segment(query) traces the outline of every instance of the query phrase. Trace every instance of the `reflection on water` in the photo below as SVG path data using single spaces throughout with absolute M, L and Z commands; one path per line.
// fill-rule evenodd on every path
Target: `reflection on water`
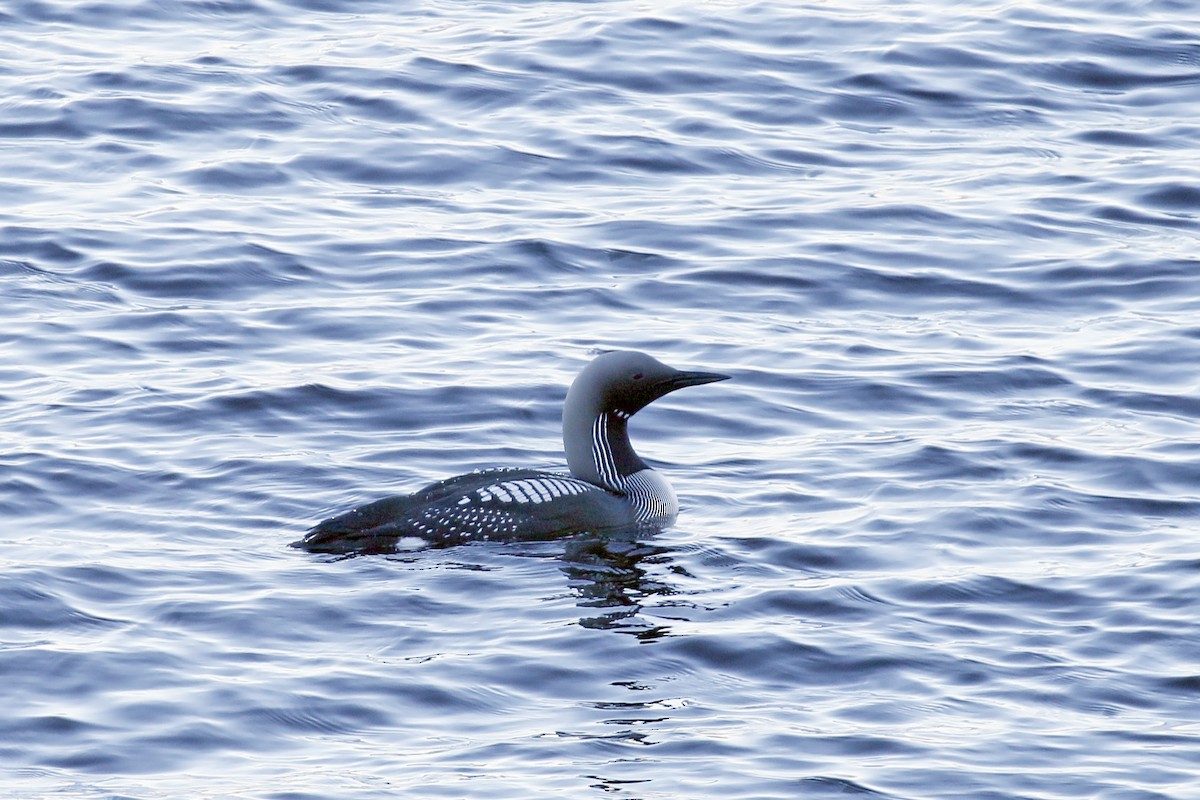
M 647 598 L 674 594 L 674 588 L 657 577 L 652 578 L 643 564 L 670 564 L 671 549 L 641 542 L 607 538 L 590 538 L 585 540 L 573 540 L 566 543 L 562 567 L 581 608 L 592 609 L 602 613 L 580 619 L 580 624 L 588 628 L 613 630 L 631 634 L 642 640 L 648 641 L 667 635 L 668 626 L 651 624 L 637 618 Z

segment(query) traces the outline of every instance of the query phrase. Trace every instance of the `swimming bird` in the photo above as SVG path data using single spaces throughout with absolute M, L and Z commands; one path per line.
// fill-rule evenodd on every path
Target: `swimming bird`
M 679 505 L 671 485 L 636 454 L 628 440 L 628 419 L 648 404 L 677 389 L 729 379 L 720 373 L 676 370 L 641 352 L 615 351 L 602 354 L 589 363 L 570 386 L 563 409 L 562 433 L 569 474 L 523 468 L 493 468 L 445 479 L 412 494 L 382 499 L 322 521 L 292 546 L 314 552 L 351 554 L 393 552 L 404 539 L 418 538 L 438 547 L 477 541 L 543 540 L 583 532 L 599 533 L 635 529 L 658 529 L 674 523 Z

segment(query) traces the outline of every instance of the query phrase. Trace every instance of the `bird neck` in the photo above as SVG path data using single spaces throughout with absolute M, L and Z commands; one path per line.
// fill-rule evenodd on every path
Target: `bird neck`
M 573 475 L 601 487 L 620 494 L 628 493 L 626 478 L 648 467 L 632 448 L 628 436 L 628 415 L 613 411 L 605 411 L 590 415 L 564 416 L 564 444 L 569 468 Z

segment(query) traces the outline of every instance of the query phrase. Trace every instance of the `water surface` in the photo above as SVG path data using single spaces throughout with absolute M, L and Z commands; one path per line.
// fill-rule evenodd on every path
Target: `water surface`
M 62 4 L 17 0 L 0 10 L 0 498 L 4 567 L 0 574 L 0 795 L 18 798 L 319 798 L 434 797 L 1170 799 L 1200 797 L 1200 261 L 1200 38 L 1188 2 L 765 3 L 238 1 Z M 633 420 L 634 445 L 672 480 L 684 505 L 677 527 L 640 541 L 485 545 L 337 560 L 287 548 L 313 521 L 358 503 L 487 465 L 562 466 L 558 421 L 566 385 L 599 348 L 641 348 L 678 367 L 729 372 L 735 380 L 670 396 Z

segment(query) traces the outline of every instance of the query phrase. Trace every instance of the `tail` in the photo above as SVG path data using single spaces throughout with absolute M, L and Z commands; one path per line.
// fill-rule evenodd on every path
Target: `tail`
M 399 538 L 415 535 L 404 523 L 408 516 L 407 512 L 412 503 L 411 496 L 396 496 L 374 502 L 325 520 L 312 528 L 304 537 L 289 545 L 312 553 L 359 554 L 392 552 Z

